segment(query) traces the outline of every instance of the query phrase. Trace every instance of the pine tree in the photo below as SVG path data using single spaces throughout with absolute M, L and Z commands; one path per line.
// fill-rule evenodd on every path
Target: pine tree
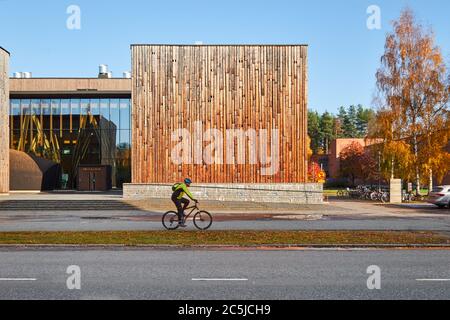
M 356 127 L 357 119 L 357 113 L 356 108 L 353 104 L 348 108 L 347 115 L 347 116 L 344 122 L 344 132 L 347 138 L 356 138 L 358 134 L 357 133 L 357 125 Z
M 348 121 L 347 111 L 346 111 L 345 107 L 341 106 L 339 109 L 338 116 L 337 116 L 339 128 L 340 128 L 340 132 L 338 138 L 342 138 L 346 137 L 346 132 L 345 125 Z
M 336 138 L 335 137 L 333 130 L 334 124 L 334 119 L 333 115 L 327 112 L 323 113 L 320 119 L 320 124 L 321 138 L 323 151 L 327 154 L 328 154 L 329 148 L 331 141 Z
M 314 154 L 320 153 L 319 152 L 321 145 L 321 140 L 320 121 L 320 117 L 317 111 L 308 111 L 308 134 L 311 140 L 311 146 L 310 146 Z
M 367 136 L 368 132 L 368 126 L 370 122 L 374 119 L 375 114 L 373 110 L 364 108 L 362 105 L 358 105 L 357 109 L 356 118 L 356 133 L 357 131 L 356 137 L 360 138 L 364 138 Z

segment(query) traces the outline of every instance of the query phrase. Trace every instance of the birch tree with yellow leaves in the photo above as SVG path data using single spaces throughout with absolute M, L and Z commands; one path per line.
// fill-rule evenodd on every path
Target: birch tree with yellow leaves
M 383 139 L 382 154 L 392 172 L 397 168 L 402 178 L 415 181 L 419 193 L 421 181 L 426 180 L 432 186 L 434 172 L 439 177 L 449 166 L 449 155 L 444 148 L 448 143 L 450 134 L 449 119 L 450 80 L 444 59 L 440 49 L 435 43 L 435 38 L 432 31 L 424 28 L 416 19 L 411 9 L 405 9 L 398 20 L 393 22 L 393 32 L 387 35 L 384 54 L 381 59 L 381 66 L 377 73 L 377 87 L 382 105 L 378 112 L 371 131 L 371 137 Z

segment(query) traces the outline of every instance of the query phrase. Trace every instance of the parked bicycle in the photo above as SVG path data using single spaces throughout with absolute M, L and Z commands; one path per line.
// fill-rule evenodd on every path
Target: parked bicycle
M 402 195 L 402 201 L 405 202 L 411 202 L 420 201 L 424 201 L 425 197 L 421 195 L 418 195 L 413 192 L 403 192 Z
M 212 215 L 206 211 L 200 210 L 197 203 L 192 206 L 185 209 L 188 210 L 192 209 L 185 217 L 185 221 L 187 221 L 189 217 L 193 214 L 193 222 L 196 228 L 200 230 L 206 230 L 210 228 L 212 224 L 213 220 Z M 162 223 L 164 227 L 168 230 L 175 230 L 179 228 L 179 218 L 177 212 L 173 211 L 168 211 L 163 215 L 162 219 Z
M 349 195 L 349 193 L 350 189 L 348 188 L 343 190 L 338 190 L 337 192 L 337 196 L 340 197 L 348 197 Z
M 390 193 L 386 190 L 384 190 L 378 187 L 370 186 L 359 185 L 354 190 L 348 189 L 340 193 L 341 197 L 345 195 L 343 194 L 347 194 L 349 198 L 363 200 L 379 201 L 385 203 L 389 201 L 390 197 Z
M 384 203 L 388 202 L 390 197 L 388 192 L 380 190 L 376 190 L 378 191 L 373 191 L 370 195 L 370 199 L 373 201 L 380 201 Z

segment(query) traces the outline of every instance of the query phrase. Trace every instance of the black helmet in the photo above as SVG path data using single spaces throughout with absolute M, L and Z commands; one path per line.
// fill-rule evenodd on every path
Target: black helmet
M 188 178 L 187 177 L 184 181 L 185 184 L 188 185 L 192 184 L 192 180 Z

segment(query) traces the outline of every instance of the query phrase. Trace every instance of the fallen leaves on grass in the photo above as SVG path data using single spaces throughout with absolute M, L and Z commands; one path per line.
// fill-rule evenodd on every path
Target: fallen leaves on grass
M 178 245 L 182 246 L 197 245 L 237 245 L 241 246 L 258 245 L 341 245 L 349 244 L 362 245 L 375 244 L 402 245 L 411 244 L 450 244 L 450 238 L 444 235 L 433 232 L 383 231 L 209 231 L 205 232 L 193 231 L 105 231 L 103 232 L 6 232 L 0 233 L 0 244 L 7 245 L 15 244 L 20 245 L 37 245 L 42 244 L 53 245 L 124 245 L 128 246 L 141 245 Z

